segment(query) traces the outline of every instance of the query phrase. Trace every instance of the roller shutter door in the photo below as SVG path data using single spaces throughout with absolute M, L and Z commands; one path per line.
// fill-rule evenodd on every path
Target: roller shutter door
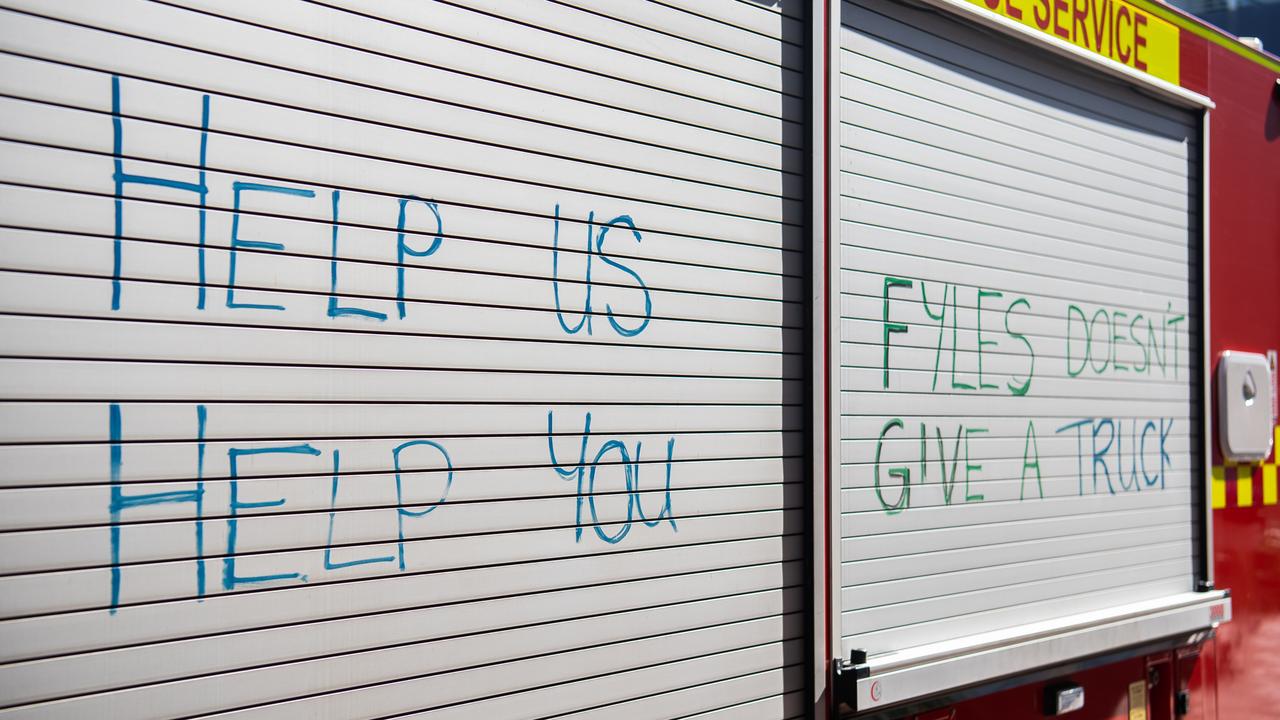
M 868 0 L 844 5 L 841 48 L 840 211 L 841 650 L 865 649 L 873 659 L 929 654 L 922 649 L 946 647 L 953 656 L 1016 628 L 1193 591 L 1193 512 L 1199 453 L 1199 117 L 1022 42 L 913 4 Z
M 0 344 L 0 717 L 537 717 L 790 717 L 803 714 L 804 520 L 803 19 L 756 3 L 424 2 L 9 2 L 0 3 Z

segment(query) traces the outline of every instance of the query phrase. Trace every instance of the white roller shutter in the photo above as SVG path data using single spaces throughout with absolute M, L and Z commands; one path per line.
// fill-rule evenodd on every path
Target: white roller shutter
M 0 15 L 0 717 L 487 717 L 790 717 L 804 714 L 804 474 L 803 19 L 756 3 L 427 2 L 86 2 L 5 0 Z
M 1019 666 L 971 655 L 959 671 L 945 663 L 910 676 L 891 673 L 1133 613 L 1148 614 L 1191 601 L 1195 587 L 1194 513 L 1200 481 L 1199 117 L 1019 40 L 961 22 L 938 9 L 886 0 L 843 5 L 840 59 L 840 448 L 840 652 L 864 650 L 873 676 L 858 698 L 867 704 L 886 703 L 1063 658 L 1066 645 L 1028 651 Z M 1132 640 L 1124 627 L 1105 644 L 1079 647 L 1103 651 Z

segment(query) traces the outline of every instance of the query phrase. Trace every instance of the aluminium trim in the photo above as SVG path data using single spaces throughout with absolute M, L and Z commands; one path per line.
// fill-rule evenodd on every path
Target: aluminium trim
M 830 52 L 826 90 L 828 94 L 827 121 L 830 129 L 825 150 L 827 164 L 825 195 L 828 230 L 827 262 L 825 280 L 828 284 L 827 308 L 829 328 L 827 352 L 828 372 L 825 398 L 828 428 L 827 458 L 829 477 L 827 517 L 830 531 L 829 539 L 831 551 L 828 559 L 828 597 L 832 610 L 828 618 L 829 636 L 828 659 L 839 656 L 842 645 L 842 589 L 840 579 L 842 561 L 841 548 L 841 484 L 839 474 L 841 463 L 841 382 L 839 373 L 841 340 L 841 268 L 840 248 L 842 244 L 840 138 L 841 116 L 840 94 L 842 53 L 841 44 L 844 22 L 844 0 L 827 0 L 830 21 L 827 31 Z
M 1231 603 L 1227 591 L 1185 593 L 952 640 L 872 657 L 868 661 L 869 676 L 856 682 L 855 702 L 858 712 L 879 708 L 1027 671 L 1170 636 L 1212 628 L 1231 618 Z
M 832 18 L 838 18 L 839 0 L 813 0 L 809 6 L 809 57 L 810 127 L 808 160 L 810 253 L 809 284 L 810 415 L 810 496 L 811 557 L 810 577 L 811 645 L 810 706 L 813 720 L 826 720 L 834 715 L 833 691 L 830 686 L 833 635 L 832 616 L 839 617 L 832 582 L 839 559 L 831 537 L 833 501 L 831 475 L 829 374 L 831 365 L 830 330 L 833 288 L 829 271 L 834 246 L 830 238 L 832 143 L 829 138 L 831 128 L 832 43 L 837 37 L 832 32 Z

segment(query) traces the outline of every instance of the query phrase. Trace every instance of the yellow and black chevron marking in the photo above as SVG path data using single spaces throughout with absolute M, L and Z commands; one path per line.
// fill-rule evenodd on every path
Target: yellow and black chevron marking
M 1255 505 L 1254 483 L 1255 471 L 1260 468 L 1261 472 L 1261 505 L 1277 505 L 1277 461 L 1280 457 L 1280 424 L 1274 428 L 1275 439 L 1271 461 L 1252 464 L 1237 464 L 1215 465 L 1212 469 L 1211 492 L 1211 504 L 1213 509 L 1225 508 L 1227 504 L 1227 477 L 1229 469 L 1233 477 L 1236 489 L 1236 505 L 1241 508 Z

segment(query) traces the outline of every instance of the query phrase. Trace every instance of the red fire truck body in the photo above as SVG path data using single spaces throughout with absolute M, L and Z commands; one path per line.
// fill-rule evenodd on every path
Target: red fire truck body
M 1280 219 L 1280 101 L 1274 56 L 1265 63 L 1242 55 L 1232 47 L 1197 37 L 1188 39 L 1189 56 L 1197 44 L 1203 57 L 1203 91 L 1214 99 L 1209 166 L 1210 220 L 1210 353 L 1215 359 L 1228 350 L 1265 353 L 1280 346 Z M 1276 650 L 1280 648 L 1280 512 L 1275 493 L 1277 449 L 1262 465 L 1240 465 L 1223 471 L 1220 449 L 1216 449 L 1214 481 L 1223 483 L 1226 501 L 1212 511 L 1215 584 L 1232 590 L 1233 616 L 1206 645 L 1192 677 L 1192 688 L 1202 688 L 1203 699 L 1193 703 L 1208 718 L 1268 717 L 1280 711 L 1280 683 L 1275 682 Z
M 1274 390 L 1280 322 L 1280 60 L 1154 0 L 0 0 L 0 718 L 194 717 L 701 720 L 1025 720 L 1231 720 L 1280 717 L 1280 439 Z

